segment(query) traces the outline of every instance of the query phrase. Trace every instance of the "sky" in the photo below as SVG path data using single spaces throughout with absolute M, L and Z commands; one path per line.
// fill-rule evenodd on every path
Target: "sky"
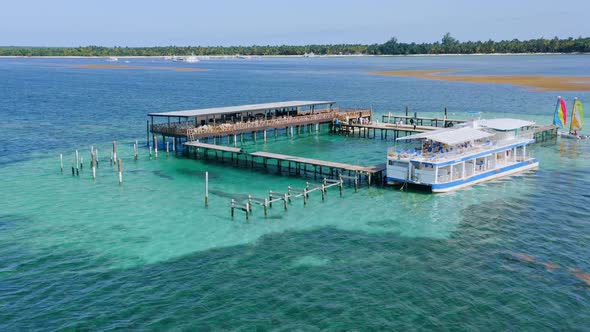
M 459 40 L 519 39 L 590 36 L 590 0 L 493 0 L 489 1 L 469 0 L 354 0 L 323 1 L 319 0 L 245 0 L 241 1 L 219 0 L 174 0 L 168 1 L 142 0 L 20 0 L 16 1 L 3 1 L 0 11 L 0 46 L 76 46 L 89 45 L 138 47 L 142 46 L 191 45 L 195 46 L 336 44 L 341 43 L 382 43 L 394 36 L 401 42 L 432 42 L 440 39 L 446 31 Z

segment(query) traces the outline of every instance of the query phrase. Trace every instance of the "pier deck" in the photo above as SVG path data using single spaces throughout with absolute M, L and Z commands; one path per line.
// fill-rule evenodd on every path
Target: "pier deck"
M 362 173 L 374 173 L 379 172 L 385 170 L 386 166 L 385 163 L 372 166 L 361 166 L 349 164 L 320 160 L 287 155 L 259 151 L 249 154 L 254 157 L 259 157 L 284 161 L 287 161 L 316 166 L 345 170 Z
M 216 150 L 224 152 L 237 153 L 241 153 L 243 152 L 241 148 L 237 148 L 219 145 L 203 143 L 196 141 L 192 141 L 184 143 L 185 146 L 189 146 L 191 147 L 207 149 Z

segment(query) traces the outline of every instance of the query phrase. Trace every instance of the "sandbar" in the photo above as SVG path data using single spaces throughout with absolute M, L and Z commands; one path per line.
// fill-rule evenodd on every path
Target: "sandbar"
M 590 76 L 557 76 L 535 75 L 473 75 L 461 74 L 447 75 L 450 73 L 457 73 L 460 71 L 454 70 L 448 70 L 412 70 L 372 72 L 372 74 L 387 76 L 411 77 L 423 79 L 442 81 L 480 83 L 503 84 L 509 84 L 531 88 L 536 91 L 590 91 Z

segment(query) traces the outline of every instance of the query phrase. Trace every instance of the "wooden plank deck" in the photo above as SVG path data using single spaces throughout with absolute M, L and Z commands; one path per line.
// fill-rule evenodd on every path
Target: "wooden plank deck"
M 193 147 L 200 148 L 215 150 L 226 152 L 235 153 L 242 153 L 242 149 L 240 148 L 236 148 L 219 145 L 202 143 L 196 141 L 193 141 L 189 142 L 183 143 L 184 145 Z
M 385 170 L 386 166 L 385 164 L 380 164 L 372 166 L 362 166 L 328 161 L 306 158 L 260 151 L 249 154 L 252 156 L 279 160 L 296 162 L 309 165 L 326 167 L 330 168 L 343 169 L 352 171 L 356 171 L 366 173 L 373 173 Z

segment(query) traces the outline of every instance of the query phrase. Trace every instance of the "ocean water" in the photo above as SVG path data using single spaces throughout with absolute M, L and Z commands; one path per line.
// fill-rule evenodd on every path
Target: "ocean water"
M 532 152 L 541 162 L 537 171 L 447 194 L 432 195 L 380 187 L 346 188 L 341 198 L 336 189 L 328 191 L 325 203 L 317 193 L 312 193 L 307 206 L 295 199 L 286 212 L 280 205 L 270 209 L 267 219 L 256 205 L 249 222 L 240 210 L 232 220 L 228 201 L 304 185 L 310 178 L 280 176 L 272 171 L 232 167 L 227 163 L 191 159 L 159 150 L 159 158 L 150 160 L 145 145 L 147 112 L 302 99 L 335 100 L 342 106 L 371 106 L 376 113 L 402 112 L 407 104 L 420 114 L 441 115 L 445 106 L 453 116 L 466 118 L 479 111 L 482 117 L 512 116 L 549 124 L 557 94 L 570 103 L 575 95 L 590 104 L 590 92 L 539 92 L 517 86 L 432 81 L 371 75 L 370 71 L 414 69 L 460 69 L 471 73 L 571 75 L 590 76 L 590 55 L 570 56 L 475 56 L 449 57 L 218 59 L 187 65 L 148 59 L 131 59 L 129 64 L 140 69 L 99 69 L 77 68 L 85 64 L 107 64 L 101 59 L 0 59 L 0 330 L 304 330 L 589 330 L 590 313 L 590 143 L 558 140 L 536 144 Z M 363 165 L 383 163 L 387 149 L 396 142 L 331 135 L 325 131 L 292 138 L 270 136 L 267 143 L 244 142 L 244 150 L 262 150 Z M 111 140 L 117 140 L 124 171 L 122 187 L 108 159 Z M 98 148 L 100 161 L 96 183 L 92 179 L 88 163 L 91 145 Z M 86 160 L 80 177 L 71 177 L 70 166 L 76 148 Z M 210 207 L 204 207 L 204 172 L 210 172 Z M 195 72 L 169 70 L 186 65 L 208 70 Z M 132 158 L 135 139 L 141 144 L 138 162 Z M 59 170 L 59 154 L 64 154 L 65 172 Z

